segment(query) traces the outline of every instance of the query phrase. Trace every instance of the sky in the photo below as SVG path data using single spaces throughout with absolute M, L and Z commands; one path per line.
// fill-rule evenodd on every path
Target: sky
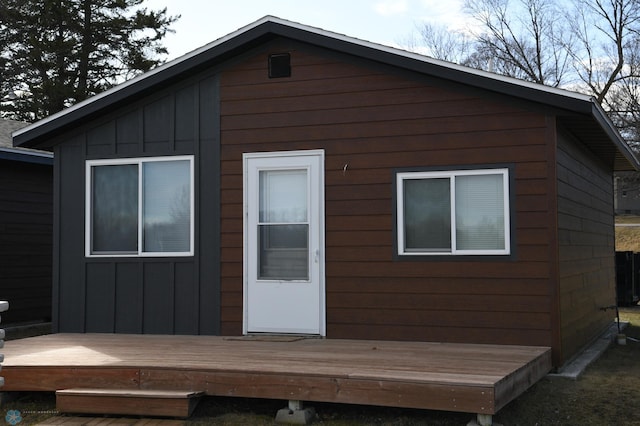
M 182 15 L 172 27 L 176 33 L 167 34 L 163 43 L 169 50 L 168 60 L 176 58 L 269 15 L 376 43 L 397 47 L 402 47 L 420 22 L 435 22 L 458 29 L 464 27 L 465 23 L 461 8 L 463 0 L 146 0 L 142 5 L 153 10 L 167 8 L 168 15 Z

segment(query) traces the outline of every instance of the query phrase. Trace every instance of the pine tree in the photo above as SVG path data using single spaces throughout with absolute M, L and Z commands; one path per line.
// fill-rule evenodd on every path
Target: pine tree
M 161 56 L 167 53 L 161 41 L 179 16 L 168 16 L 166 8 L 159 11 L 151 11 L 141 6 L 144 0 L 2 0 L 0 6 L 0 117 L 32 122 L 45 117 L 103 91 L 139 73 L 148 71 L 162 62 Z

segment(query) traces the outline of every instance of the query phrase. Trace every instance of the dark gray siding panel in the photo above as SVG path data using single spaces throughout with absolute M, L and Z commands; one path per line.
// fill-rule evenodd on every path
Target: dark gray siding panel
M 192 85 L 176 92 L 176 97 L 175 102 L 176 108 L 175 112 L 176 120 L 175 137 L 176 143 L 185 142 L 189 143 L 196 138 L 197 108 L 196 110 L 197 104 L 196 103 L 198 99 L 195 85 Z
M 59 217 L 59 267 L 58 284 L 54 282 L 59 300 L 57 318 L 54 318 L 54 330 L 65 332 L 85 332 L 85 300 L 84 231 L 84 161 L 83 138 L 76 138 L 60 146 L 55 155 L 58 162 L 61 184 L 59 195 L 59 202 L 64 211 Z
M 49 321 L 51 317 L 52 255 L 53 167 L 49 164 L 41 164 L 0 158 L 0 292 L 2 299 L 10 301 L 10 310 L 2 314 L 2 324 L 32 321 Z
M 174 304 L 175 312 L 180 314 L 175 316 L 174 321 L 175 334 L 198 334 L 199 312 L 198 299 L 199 295 L 198 286 L 195 277 L 195 272 L 193 266 L 180 263 L 176 263 L 174 274 L 175 278 L 174 297 Z
M 101 156 L 108 155 L 114 151 L 116 138 L 116 126 L 114 121 L 110 121 L 104 125 L 88 131 L 87 134 L 87 156 Z
M 166 96 L 144 107 L 144 152 L 151 154 L 157 154 L 161 155 L 174 150 L 173 144 L 174 134 L 173 128 L 174 124 L 174 101 L 173 96 Z
M 142 333 L 143 329 L 143 291 L 141 265 L 137 262 L 133 263 L 118 263 L 116 269 L 116 285 L 115 328 L 115 333 Z
M 142 131 L 141 124 L 142 120 L 140 111 L 137 109 L 120 117 L 116 121 L 116 148 L 118 156 L 124 157 L 129 156 L 134 156 L 139 154 L 142 137 Z
M 115 265 L 112 263 L 89 263 L 86 267 L 86 304 L 87 308 L 86 315 L 86 328 L 94 332 L 105 332 L 109 333 L 114 331 L 114 327 L 115 279 Z
M 199 120 L 200 146 L 199 157 L 200 161 L 197 171 L 200 183 L 197 199 L 200 213 L 196 243 L 199 248 L 200 256 L 200 274 L 199 279 L 201 284 L 200 299 L 200 334 L 220 334 L 220 313 L 221 309 L 220 296 L 221 292 L 220 281 L 221 272 L 220 265 L 220 149 L 219 131 L 220 127 L 219 94 L 219 79 L 215 77 L 204 80 L 200 83 L 199 103 Z
M 173 310 L 174 283 L 173 264 L 167 262 L 157 263 L 146 263 L 144 266 L 144 315 L 143 332 L 150 334 L 173 334 L 174 330 L 173 324 L 174 308 Z
M 220 334 L 219 225 L 219 134 L 218 77 L 208 73 L 144 98 L 93 122 L 86 123 L 72 136 L 66 136 L 60 146 L 60 244 L 57 250 L 59 275 L 57 296 L 58 332 L 97 332 L 178 334 Z M 160 258 L 140 257 L 86 258 L 84 252 L 84 229 L 85 169 L 86 159 L 194 155 L 195 199 L 195 255 L 191 257 Z
M 200 83 L 200 95 L 199 99 L 200 111 L 200 137 L 205 145 L 208 141 L 212 141 L 218 138 L 220 124 L 219 123 L 219 80 L 216 76 L 205 80 Z

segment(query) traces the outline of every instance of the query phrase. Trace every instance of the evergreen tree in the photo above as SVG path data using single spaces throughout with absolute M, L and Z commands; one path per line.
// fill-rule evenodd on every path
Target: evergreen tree
M 0 117 L 32 122 L 52 114 L 109 88 L 137 74 L 147 71 L 163 62 L 159 58 L 167 52 L 161 41 L 179 16 L 167 16 L 167 10 L 151 11 L 141 6 L 144 0 L 1 0 L 0 8 Z

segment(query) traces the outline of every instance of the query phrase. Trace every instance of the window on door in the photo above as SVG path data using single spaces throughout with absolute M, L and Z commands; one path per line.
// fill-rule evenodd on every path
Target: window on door
M 193 254 L 193 157 L 189 156 L 108 160 L 93 160 L 87 162 L 87 187 L 86 252 L 87 256 L 187 256 Z
M 510 255 L 509 180 L 509 169 L 483 169 L 479 170 L 436 171 L 398 173 L 396 177 L 397 205 L 397 238 L 398 254 L 402 256 L 431 255 Z
M 259 191 L 258 254 L 258 279 L 267 280 L 309 280 L 309 234 L 307 182 L 307 169 L 300 170 L 264 170 L 259 172 Z

